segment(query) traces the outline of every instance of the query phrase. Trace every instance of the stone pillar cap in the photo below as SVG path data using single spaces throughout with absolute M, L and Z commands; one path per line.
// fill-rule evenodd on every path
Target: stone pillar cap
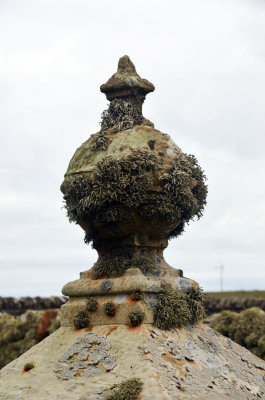
M 137 95 L 139 94 L 144 96 L 150 92 L 153 92 L 155 89 L 154 85 L 147 80 L 140 77 L 137 73 L 134 65 L 130 59 L 129 56 L 125 55 L 119 59 L 117 72 L 104 84 L 100 86 L 101 92 L 105 93 L 108 100 L 112 100 L 115 98 L 119 98 Z

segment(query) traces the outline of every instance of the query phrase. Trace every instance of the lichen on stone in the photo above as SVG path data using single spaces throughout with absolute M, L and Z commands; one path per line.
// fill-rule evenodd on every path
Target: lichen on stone
M 85 197 L 89 196 L 92 190 L 92 185 L 88 178 L 86 174 L 81 173 L 81 174 L 74 175 L 68 178 L 66 178 L 61 186 L 61 189 L 64 194 L 65 207 L 67 211 L 67 215 L 70 222 L 74 222 L 77 223 L 79 219 L 83 217 L 83 211 L 81 205 L 81 200 Z
M 199 287 L 199 289 L 192 287 L 186 292 L 187 296 L 187 303 L 190 313 L 191 317 L 189 323 L 194 324 L 200 320 L 204 319 L 205 317 L 205 309 L 204 305 L 205 301 L 205 295 Z
M 148 141 L 148 145 L 152 151 L 153 149 L 154 151 L 155 146 L 155 142 L 157 141 L 153 140 L 150 140 Z
M 92 141 L 91 148 L 93 151 L 106 150 L 109 144 L 109 139 L 107 135 L 107 132 L 101 131 L 92 136 Z
M 104 399 L 105 400 L 137 400 L 143 386 L 143 382 L 138 378 L 132 378 L 121 383 L 114 389 L 113 393 L 107 395 Z
M 36 366 L 31 362 L 29 362 L 25 364 L 24 367 L 24 371 L 26 372 L 34 368 Z
M 89 324 L 89 320 L 88 313 L 85 311 L 81 311 L 77 313 L 73 320 L 74 325 L 77 329 L 81 329 L 86 328 Z
M 137 326 L 141 325 L 145 317 L 145 316 L 144 312 L 139 309 L 135 309 L 131 311 L 130 311 L 128 316 L 129 318 L 129 325 L 134 327 Z
M 207 187 L 205 183 L 206 177 L 194 156 L 181 153 L 175 160 L 173 166 L 162 174 L 159 180 L 163 188 L 162 192 L 149 195 L 146 203 L 143 203 L 140 209 L 141 215 L 148 217 L 161 217 L 171 222 L 179 223 L 175 229 L 170 233 L 169 238 L 176 237 L 184 232 L 185 224 L 196 217 L 200 218 L 206 203 L 207 191 Z
M 56 373 L 58 379 L 67 380 L 81 376 L 94 376 L 103 374 L 113 369 L 116 365 L 115 357 L 109 353 L 111 346 L 104 336 L 101 336 L 89 331 L 85 336 L 79 337 L 76 340 L 65 352 L 60 358 L 54 368 L 54 372 Z
M 114 316 L 116 312 L 116 307 L 114 303 L 112 302 L 108 302 L 103 305 L 103 306 L 105 314 L 109 316 Z
M 105 130 L 111 128 L 112 132 L 122 131 L 128 129 L 132 128 L 133 126 L 142 124 L 143 120 L 142 111 L 142 105 L 144 100 L 144 96 L 139 95 L 132 97 L 116 98 L 111 101 L 107 110 L 102 113 L 101 130 Z
M 159 219 L 165 219 L 177 227 L 170 232 L 169 237 L 175 237 L 183 231 L 185 224 L 195 217 L 200 218 L 204 207 L 206 203 L 207 187 L 204 182 L 206 178 L 195 157 L 180 152 L 174 160 L 171 168 L 162 173 L 160 177 L 155 177 L 154 172 L 159 166 L 158 158 L 148 150 L 139 149 L 121 157 L 107 156 L 95 165 L 93 175 L 82 173 L 72 176 L 66 177 L 61 188 L 64 194 L 67 212 L 69 219 L 77 223 L 83 220 L 88 221 L 85 240 L 87 244 L 92 240 L 96 240 L 95 232 L 103 227 L 117 237 L 120 233 L 120 222 L 132 223 L 130 209 L 136 210 L 141 216 L 145 217 L 147 222 Z M 158 179 L 161 190 L 155 192 L 150 189 L 156 184 Z
M 86 310 L 89 312 L 94 312 L 96 311 L 98 306 L 97 301 L 93 298 L 91 297 L 87 299 L 86 306 Z
M 133 247 L 127 247 L 121 248 L 116 247 L 114 252 L 110 252 L 100 256 L 98 260 L 94 265 L 92 269 L 92 279 L 108 278 L 122 276 L 127 269 L 132 268 L 139 268 L 143 274 L 158 274 L 158 269 L 155 262 L 155 258 L 153 255 L 143 254 L 136 253 L 135 248 Z
M 160 329 L 168 330 L 176 327 L 179 328 L 188 323 L 191 317 L 190 312 L 187 305 L 186 297 L 184 293 L 178 290 L 169 289 L 165 289 L 163 293 L 158 296 L 158 302 L 154 314 L 154 324 Z
M 160 329 L 169 330 L 173 328 L 179 328 L 188 324 L 194 324 L 204 317 L 203 296 L 200 289 L 193 288 L 186 293 L 179 290 L 175 290 L 167 287 L 158 297 L 158 301 L 154 313 L 154 324 Z
M 105 279 L 107 280 L 103 280 L 101 283 L 101 290 L 106 293 L 107 292 L 111 289 L 113 285 L 113 281 L 110 279 Z

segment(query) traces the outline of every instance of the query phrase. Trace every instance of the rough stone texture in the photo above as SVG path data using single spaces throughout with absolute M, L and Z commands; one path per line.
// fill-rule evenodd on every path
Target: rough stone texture
M 1 370 L 0 381 L 0 400 L 61 400 L 104 400 L 105 395 L 116 385 L 126 379 L 140 377 L 144 384 L 139 400 L 170 400 L 174 399 L 199 400 L 244 400 L 265 399 L 265 363 L 243 348 L 200 323 L 197 327 L 190 327 L 169 331 L 162 331 L 150 325 L 145 325 L 135 328 L 124 326 L 97 326 L 77 331 L 71 328 L 61 328 L 53 334 Z M 108 373 L 106 367 L 100 375 L 81 376 L 81 372 L 74 374 L 69 373 L 66 381 L 58 376 L 58 364 L 68 365 L 71 357 L 82 363 L 84 348 L 86 353 L 95 349 L 96 353 L 89 359 L 99 366 L 104 355 L 112 360 Z M 28 372 L 22 372 L 26 362 L 33 362 L 36 367 Z M 98 344 L 93 348 L 92 340 L 96 340 Z
M 54 370 L 59 378 L 67 381 L 75 376 L 90 376 L 99 375 L 114 368 L 116 364 L 114 356 L 110 356 L 108 352 L 110 348 L 110 343 L 107 343 L 104 337 L 95 334 L 90 331 L 86 336 L 77 338 L 77 339 L 73 344 L 63 355 L 60 359 Z
M 170 287 L 176 290 L 186 291 L 193 286 L 198 287 L 197 283 L 191 279 L 179 276 L 180 270 L 175 269 L 168 267 L 164 260 L 161 263 L 160 274 L 158 277 L 154 276 L 144 276 L 139 268 L 131 268 L 127 270 L 122 277 L 110 279 L 91 279 L 91 270 L 83 272 L 80 279 L 66 284 L 63 289 L 64 294 L 70 296 L 70 300 L 61 307 L 60 320 L 62 326 L 68 327 L 73 326 L 73 320 L 78 311 L 86 311 L 87 298 L 93 298 L 97 303 L 97 311 L 89 313 L 89 320 L 92 325 L 129 324 L 129 313 L 134 310 L 136 306 L 145 314 L 144 323 L 154 323 L 154 317 L 153 312 L 157 303 L 157 295 L 163 291 L 163 287 Z M 108 301 L 114 302 L 116 308 L 116 314 L 110 318 L 104 311 L 104 304 Z M 138 291 L 143 294 L 143 299 L 139 301 L 133 301 L 132 294 Z
M 101 92 L 105 93 L 108 100 L 118 97 L 122 97 L 135 94 L 135 90 L 137 90 L 144 95 L 155 90 L 154 85 L 147 80 L 140 77 L 137 73 L 134 65 L 130 59 L 126 54 L 119 60 L 117 72 L 104 84 L 100 88 Z
M 129 324 L 129 313 L 137 308 L 141 310 L 145 315 L 144 323 L 153 323 L 153 310 L 150 306 L 150 302 L 147 296 L 144 296 L 144 300 L 135 301 L 134 302 L 130 296 L 119 294 L 121 295 L 98 296 L 93 298 L 97 301 L 97 310 L 94 312 L 89 312 L 89 323 L 92 325 L 124 324 Z M 60 320 L 61 326 L 69 327 L 73 325 L 73 320 L 76 314 L 80 311 L 86 311 L 87 298 L 72 298 L 61 308 Z M 114 304 L 116 311 L 114 315 L 107 315 L 105 311 L 105 304 L 109 302 Z
M 101 285 L 100 285 L 102 292 L 107 292 L 111 289 L 113 285 L 113 281 L 110 279 L 102 281 Z
M 193 281 L 191 279 L 183 277 L 179 277 L 175 279 L 175 281 L 178 287 L 178 289 L 183 291 L 186 292 L 192 287 L 192 283 Z

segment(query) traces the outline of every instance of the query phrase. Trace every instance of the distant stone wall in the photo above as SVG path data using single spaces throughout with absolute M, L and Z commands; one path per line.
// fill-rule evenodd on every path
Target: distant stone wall
M 0 297 L 0 312 L 4 312 L 13 315 L 19 315 L 24 314 L 28 310 L 35 310 L 37 311 L 51 309 L 56 309 L 60 308 L 62 304 L 66 302 L 68 298 L 64 296 L 53 296 L 49 297 L 23 297 L 19 298 L 9 297 Z
M 252 307 L 258 307 L 265 311 L 265 299 L 260 299 L 252 297 L 242 298 L 237 297 L 225 298 L 220 298 L 208 297 L 205 306 L 207 315 L 210 315 L 214 313 L 220 312 L 224 310 L 228 310 L 232 311 L 239 312 Z

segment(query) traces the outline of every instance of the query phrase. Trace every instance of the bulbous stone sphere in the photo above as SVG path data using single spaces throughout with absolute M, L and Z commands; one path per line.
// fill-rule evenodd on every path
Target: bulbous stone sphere
M 75 153 L 70 163 L 61 188 L 65 196 L 69 218 L 81 225 L 86 232 L 89 240 L 134 238 L 139 241 L 157 240 L 166 239 L 171 235 L 176 235 L 180 232 L 177 228 L 196 215 L 200 216 L 205 201 L 204 194 L 206 190 L 203 180 L 203 174 L 195 159 L 182 153 L 169 136 L 147 125 L 139 125 L 125 131 L 113 133 L 111 129 L 92 135 Z

